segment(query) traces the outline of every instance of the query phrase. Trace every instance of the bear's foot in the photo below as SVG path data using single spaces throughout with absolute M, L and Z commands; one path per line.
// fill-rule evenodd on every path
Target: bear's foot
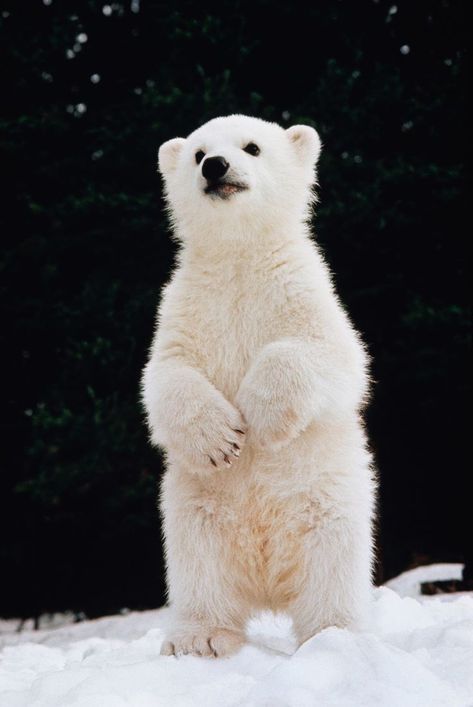
M 225 657 L 236 653 L 242 646 L 244 642 L 244 637 L 242 632 L 218 628 L 210 628 L 200 627 L 170 634 L 161 647 L 161 655 L 174 655 L 178 657 L 182 655 L 192 655 L 202 657 Z

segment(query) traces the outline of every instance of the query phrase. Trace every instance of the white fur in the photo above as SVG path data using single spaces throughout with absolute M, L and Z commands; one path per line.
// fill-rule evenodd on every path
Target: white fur
M 163 652 L 225 655 L 241 645 L 245 623 L 259 609 L 291 614 L 299 643 L 328 625 L 360 626 L 370 597 L 374 484 L 360 413 L 368 391 L 367 355 L 334 291 L 328 270 L 306 227 L 315 181 L 315 165 L 320 149 L 318 134 L 309 126 L 295 126 L 286 131 L 277 125 L 239 114 L 210 121 L 188 137 L 169 141 L 160 148 L 159 157 L 174 234 L 181 244 L 177 267 L 163 293 L 155 338 L 143 377 L 143 395 L 152 441 L 165 449 L 168 461 L 161 496 L 170 601 L 176 612 L 176 625 Z M 229 178 L 247 184 L 249 188 L 224 200 L 203 193 L 206 182 L 194 156 L 199 149 L 209 156 L 222 155 L 230 164 Z M 256 158 L 242 150 L 251 141 L 262 151 Z

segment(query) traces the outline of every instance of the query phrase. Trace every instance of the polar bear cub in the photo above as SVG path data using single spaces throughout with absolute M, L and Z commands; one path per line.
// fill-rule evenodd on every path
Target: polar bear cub
M 246 621 L 265 608 L 291 615 L 299 644 L 326 626 L 353 627 L 362 625 L 370 599 L 374 484 L 361 416 L 368 388 L 367 357 L 362 343 L 335 294 L 328 269 L 309 232 L 307 222 L 314 199 L 315 168 L 321 140 L 313 128 L 299 124 L 285 130 L 278 125 L 242 115 L 214 118 L 187 137 L 169 140 L 159 149 L 159 165 L 174 235 L 180 244 L 177 266 L 162 294 L 156 332 L 141 386 L 152 442 L 166 450 L 166 468 L 161 491 L 169 599 L 176 619 L 161 652 L 219 657 L 236 651 L 244 641 Z

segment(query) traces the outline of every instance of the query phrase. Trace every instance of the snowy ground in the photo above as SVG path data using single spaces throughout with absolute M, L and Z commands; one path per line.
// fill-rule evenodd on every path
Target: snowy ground
M 46 631 L 27 631 L 12 633 L 5 623 L 0 634 L 0 707 L 323 707 L 473 707 L 473 597 L 468 595 L 439 598 L 401 596 L 386 586 L 375 590 L 372 623 L 369 632 L 359 634 L 334 628 L 328 629 L 309 640 L 294 653 L 289 622 L 286 618 L 266 616 L 251 625 L 253 642 L 266 633 L 273 650 L 250 644 L 232 658 L 217 660 L 189 657 L 159 657 L 159 651 L 169 614 L 166 609 L 88 621 Z M 413 594 L 421 581 L 452 578 L 460 571 L 457 565 L 435 571 L 406 573 L 390 583 L 400 594 Z

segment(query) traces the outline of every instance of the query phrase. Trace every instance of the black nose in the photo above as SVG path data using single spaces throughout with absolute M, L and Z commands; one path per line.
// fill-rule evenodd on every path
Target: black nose
M 209 181 L 214 181 L 219 179 L 224 176 L 227 171 L 229 167 L 229 163 L 221 156 L 216 156 L 212 157 L 209 157 L 204 160 L 202 166 L 202 173 L 205 179 Z

